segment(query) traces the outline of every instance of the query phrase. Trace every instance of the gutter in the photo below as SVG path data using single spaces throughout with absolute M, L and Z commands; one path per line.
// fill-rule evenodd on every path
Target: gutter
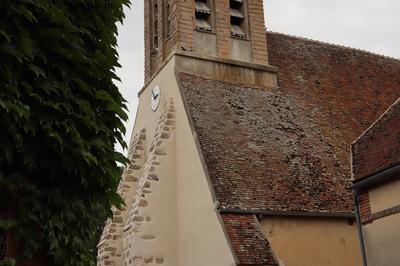
M 378 173 L 360 181 L 355 180 L 355 182 L 350 188 L 357 191 L 364 188 L 369 187 L 388 180 L 394 177 L 395 175 L 400 174 L 400 165 L 398 165 Z
M 362 260 L 363 266 L 367 266 L 367 261 L 366 257 L 364 240 L 362 228 L 360 215 L 359 200 L 359 195 L 357 191 L 355 191 L 353 192 L 354 196 L 354 201 L 356 216 L 356 222 L 358 229 L 358 233 L 361 250 Z
M 261 210 L 242 209 L 228 208 L 220 208 L 219 211 L 223 214 L 237 214 L 248 215 L 253 214 L 251 215 L 266 216 L 289 216 L 294 217 L 292 216 L 303 217 L 319 217 L 342 218 L 348 218 L 348 219 L 352 218 L 356 218 L 355 214 L 350 212 L 348 213 L 340 213 L 318 212 L 295 211 L 283 211 Z

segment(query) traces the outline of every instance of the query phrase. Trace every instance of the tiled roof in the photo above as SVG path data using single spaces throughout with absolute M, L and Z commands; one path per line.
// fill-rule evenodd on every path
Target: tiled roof
M 351 143 L 391 104 L 400 96 L 400 61 L 346 48 L 273 33 L 267 33 L 270 64 L 279 68 L 278 76 L 279 88 L 271 90 L 236 85 L 187 74 L 180 74 L 183 93 L 188 103 L 188 107 L 204 156 L 215 192 L 222 208 L 258 210 L 321 212 L 327 213 L 348 213 L 353 211 L 350 191 L 346 189 L 350 184 L 350 165 L 349 148 Z
M 355 180 L 361 179 L 395 166 L 400 165 L 400 99 L 378 120 L 354 143 L 352 148 L 353 152 L 353 172 Z
M 277 266 L 278 264 L 272 253 L 270 246 L 260 230 L 258 222 L 254 215 L 244 215 L 226 214 L 222 214 L 222 219 L 225 226 L 225 229 L 229 237 L 236 256 L 238 260 L 238 265 L 254 265 Z

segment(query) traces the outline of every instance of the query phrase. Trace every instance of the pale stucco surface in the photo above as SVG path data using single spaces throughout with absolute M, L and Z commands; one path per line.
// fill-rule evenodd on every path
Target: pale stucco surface
M 400 205 L 400 179 L 395 181 L 391 182 L 375 188 L 370 190 L 369 191 L 369 195 L 371 210 L 372 213 L 378 212 L 386 209 Z
M 235 261 L 218 214 L 216 210 L 211 190 L 195 143 L 196 137 L 192 133 L 176 79 L 174 71 L 174 56 L 170 61 L 164 68 L 149 84 L 140 95 L 138 111 L 133 134 L 134 137 L 142 128 L 146 128 L 146 150 L 149 151 L 152 137 L 157 127 L 162 107 L 153 112 L 150 107 L 150 100 L 151 90 L 155 85 L 159 85 L 161 89 L 161 99 L 160 108 L 168 99 L 173 99 L 176 117 L 175 141 L 165 151 L 167 155 L 162 160 L 163 169 L 159 171 L 161 180 L 166 180 L 157 184 L 153 192 L 153 199 L 146 211 L 152 219 L 153 228 L 148 229 L 156 234 L 154 243 L 149 242 L 147 247 L 138 247 L 146 253 L 159 254 L 165 259 L 163 265 L 177 266 L 234 265 Z M 136 243 L 132 243 L 134 249 Z
M 194 36 L 194 40 L 193 44 L 194 46 L 193 50 L 201 54 L 206 54 L 212 56 L 217 56 L 217 37 L 215 34 L 211 33 L 195 31 L 193 32 Z
M 374 222 L 363 226 L 363 230 L 365 245 L 367 261 L 368 266 L 396 266 L 400 265 L 400 218 L 400 214 L 397 214 L 389 216 L 373 221 Z
M 378 219 L 377 219 L 370 223 L 363 226 L 364 241 L 365 245 L 367 261 L 369 266 L 395 266 L 400 265 L 400 214 L 398 213 Z M 400 180 L 394 181 L 369 190 L 369 196 L 371 211 L 371 213 L 376 213 L 400 205 Z
M 251 45 L 250 41 L 233 38 L 231 36 L 231 41 L 230 52 L 231 58 L 237 60 L 250 62 L 252 57 L 251 50 Z
M 275 255 L 278 259 L 281 265 L 288 266 L 319 266 L 323 265 L 344 266 L 354 266 L 361 265 L 361 260 L 356 224 L 349 225 L 347 219 L 335 218 L 278 217 L 265 217 L 260 222 L 262 229 L 270 244 Z

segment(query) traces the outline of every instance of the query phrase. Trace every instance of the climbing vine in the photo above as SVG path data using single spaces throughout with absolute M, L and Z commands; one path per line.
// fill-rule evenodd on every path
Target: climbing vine
M 17 257 L 4 260 L 0 264 L 29 257 L 35 254 L 44 254 L 48 265 L 95 265 L 94 251 L 98 235 L 98 228 L 110 214 L 111 206 L 120 206 L 124 203 L 115 191 L 121 177 L 117 162 L 126 163 L 126 158 L 114 150 L 115 143 L 119 142 L 125 147 L 123 136 L 125 132 L 123 121 L 127 119 L 125 102 L 113 81 L 118 79 L 114 69 L 119 66 L 116 48 L 117 23 L 124 19 L 123 6 L 130 4 L 128 0 L 0 0 L 0 205 L 0 232 L 11 232 L 16 241 Z

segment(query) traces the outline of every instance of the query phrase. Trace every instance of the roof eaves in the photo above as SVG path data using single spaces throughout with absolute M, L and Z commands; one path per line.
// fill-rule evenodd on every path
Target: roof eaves
M 373 56 L 377 56 L 382 58 L 387 59 L 398 61 L 400 61 L 400 58 L 398 58 L 381 54 L 358 48 L 351 47 L 339 44 L 338 44 L 327 42 L 322 41 L 310 38 L 294 35 L 271 31 L 267 30 L 266 32 L 270 34 L 276 34 L 281 35 L 300 40 L 311 42 L 318 44 L 325 45 L 329 45 L 329 46 L 343 49 L 356 51 L 359 52 Z
M 247 214 L 247 215 L 251 214 L 259 216 L 285 216 L 310 217 L 323 218 L 321 217 L 338 218 L 355 218 L 355 214 L 352 212 L 336 212 L 338 213 L 330 212 L 320 212 L 298 211 L 277 211 L 273 210 L 251 209 L 242 209 L 224 208 L 220 208 L 219 211 L 223 214 Z
M 377 125 L 382 122 L 383 119 L 390 114 L 395 107 L 396 105 L 400 105 L 400 98 L 398 98 L 387 110 L 367 128 L 357 139 L 353 141 L 351 145 L 352 147 L 366 135 L 371 130 Z M 400 88 L 399 89 L 400 91 Z
M 400 164 L 380 172 L 368 177 L 361 180 L 357 180 L 353 181 L 354 183 L 350 188 L 353 190 L 358 190 L 367 188 L 392 179 L 397 177 L 398 174 L 400 174 Z

